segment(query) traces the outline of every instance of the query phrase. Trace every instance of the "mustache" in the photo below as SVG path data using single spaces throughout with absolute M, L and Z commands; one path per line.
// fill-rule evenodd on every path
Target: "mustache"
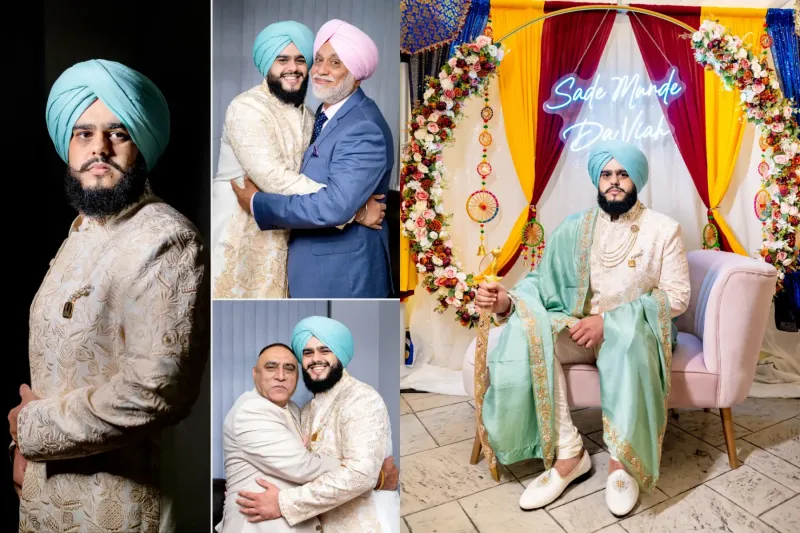
M 325 81 L 334 82 L 335 82 L 335 80 L 332 76 L 328 75 L 329 76 L 315 74 L 314 76 L 313 74 L 313 79 L 317 79 Z
M 97 157 L 87 161 L 80 167 L 79 172 L 84 172 L 88 170 L 90 166 L 96 163 L 99 163 L 107 165 L 115 169 L 120 172 L 124 172 L 122 168 L 117 164 L 109 159 L 104 157 Z
M 320 366 L 324 366 L 329 367 L 330 365 L 329 363 L 325 362 L 315 362 L 317 363 L 313 363 L 308 367 L 309 369 Z
M 293 71 L 291 72 L 285 72 L 280 75 L 281 79 L 282 77 L 293 76 L 297 76 L 301 78 L 305 77 L 303 73 L 299 71 Z
M 606 194 L 613 190 L 616 190 L 625 193 L 625 192 L 622 188 L 614 186 L 611 186 L 603 193 Z

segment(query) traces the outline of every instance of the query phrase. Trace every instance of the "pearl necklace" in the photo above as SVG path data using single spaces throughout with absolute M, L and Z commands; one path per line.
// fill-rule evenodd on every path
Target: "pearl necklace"
M 603 250 L 601 246 L 598 252 L 598 257 L 603 267 L 610 269 L 614 268 L 623 262 L 629 255 L 636 243 L 639 232 L 639 225 L 644 213 L 644 208 L 634 221 L 630 228 L 630 233 L 624 241 L 617 247 L 610 251 Z

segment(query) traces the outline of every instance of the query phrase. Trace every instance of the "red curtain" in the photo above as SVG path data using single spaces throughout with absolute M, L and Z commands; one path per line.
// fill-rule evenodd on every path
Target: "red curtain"
M 535 206 L 540 199 L 553 173 L 562 153 L 565 144 L 559 136 L 564 122 L 561 116 L 545 112 L 541 106 L 550 98 L 552 86 L 562 77 L 573 72 L 583 79 L 593 79 L 612 29 L 616 10 L 606 11 L 586 11 L 557 16 L 544 21 L 542 40 L 542 51 L 535 153 L 535 173 L 534 188 L 530 205 Z M 560 1 L 547 1 L 544 12 L 548 13 L 568 8 L 594 4 Z M 504 276 L 515 263 L 521 252 L 521 247 L 499 273 Z M 579 112 L 580 101 L 575 106 L 574 112 Z
M 704 71 L 694 58 L 694 52 L 689 41 L 679 36 L 689 34 L 687 30 L 669 21 L 647 15 L 630 12 L 629 16 L 634 34 L 643 57 L 650 79 L 654 82 L 664 79 L 670 66 L 676 66 L 681 80 L 685 85 L 685 93 L 667 107 L 662 100 L 661 104 L 673 129 L 673 136 L 698 192 L 705 206 L 709 208 L 704 105 Z M 659 6 L 647 4 L 631 4 L 632 6 L 644 8 L 670 16 L 695 28 L 699 28 L 701 11 L 700 6 Z M 726 238 L 714 220 L 710 208 L 708 212 L 709 219 L 717 229 L 721 248 L 726 251 L 732 251 Z

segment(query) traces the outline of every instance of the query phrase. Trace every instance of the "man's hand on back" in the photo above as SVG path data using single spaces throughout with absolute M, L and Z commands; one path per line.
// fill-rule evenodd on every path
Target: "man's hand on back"
M 380 230 L 385 216 L 386 204 L 378 201 L 384 198 L 385 195 L 372 195 L 357 213 L 355 218 L 355 222 L 375 230 Z

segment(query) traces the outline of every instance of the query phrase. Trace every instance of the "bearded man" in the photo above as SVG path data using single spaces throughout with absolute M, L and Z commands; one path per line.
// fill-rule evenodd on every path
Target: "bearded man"
M 308 85 L 308 65 L 310 61 L 314 36 L 310 29 L 295 21 L 284 21 L 267 26 L 256 38 L 253 48 L 253 61 L 264 78 L 261 84 L 237 96 L 228 107 L 221 140 L 218 172 L 214 182 L 214 211 L 212 231 L 214 298 L 287 298 L 288 294 L 287 269 L 289 230 L 275 227 L 268 231 L 261 231 L 249 211 L 240 208 L 229 185 L 248 177 L 263 191 L 280 195 L 314 193 L 326 186 L 299 173 L 303 153 L 309 144 L 313 122 L 311 113 L 304 104 Z M 367 227 L 380 230 L 386 205 L 378 202 L 382 195 L 369 198 L 345 223 L 337 225 L 339 231 L 354 220 Z
M 163 95 L 147 77 L 117 62 L 93 59 L 68 68 L 53 85 L 47 103 L 46 122 L 55 149 L 67 165 L 65 186 L 70 203 L 79 213 L 30 307 L 29 353 L 32 388 L 21 385 L 22 402 L 9 413 L 10 432 L 14 443 L 14 480 L 20 496 L 20 532 L 61 531 L 80 533 L 107 531 L 146 532 L 174 531 L 169 497 L 161 492 L 158 438 L 162 429 L 185 418 L 196 399 L 207 356 L 207 338 L 201 326 L 207 297 L 201 240 L 195 227 L 177 211 L 152 194 L 147 177 L 167 147 L 170 131 L 169 109 Z
M 303 379 L 307 389 L 315 395 L 303 408 L 301 416 L 302 434 L 307 438 L 310 452 L 340 459 L 340 465 L 309 482 L 293 488 L 280 488 L 266 481 L 258 483 L 268 491 L 260 493 L 246 492 L 238 502 L 242 507 L 242 512 L 259 520 L 272 520 L 282 517 L 291 527 L 318 515 L 324 533 L 399 533 L 400 505 L 397 491 L 372 490 L 377 481 L 379 489 L 384 485 L 381 471 L 384 460 L 392 455 L 390 422 L 386 406 L 379 393 L 368 385 L 352 377 L 345 369 L 354 356 L 354 341 L 351 333 L 344 324 L 326 317 L 313 316 L 301 320 L 293 330 L 291 348 L 303 370 Z
M 666 426 L 672 349 L 678 334 L 671 321 L 687 309 L 690 294 L 689 271 L 679 223 L 644 206 L 636 197 L 648 181 L 649 170 L 645 155 L 634 145 L 613 141 L 598 145 L 589 156 L 588 173 L 597 191 L 598 207 L 568 217 L 551 235 L 541 264 L 509 293 L 499 283 L 481 283 L 475 299 L 479 306 L 492 309 L 506 326 L 488 360 L 490 385 L 484 398 L 483 422 L 500 463 L 509 464 L 529 458 L 543 458 L 546 471 L 530 483 L 520 499 L 520 507 L 527 510 L 544 507 L 557 499 L 570 483 L 589 471 L 592 463 L 571 420 L 561 363 L 596 363 L 600 377 L 604 438 L 611 456 L 605 496 L 610 511 L 619 517 L 628 514 L 636 505 L 640 490 L 651 491 L 658 479 L 663 436 Z
M 339 20 L 331 20 L 321 27 L 314 41 L 314 64 L 311 70 L 314 95 L 323 102 L 317 111 L 310 143 L 303 157 L 300 171 L 319 184 L 327 185 L 312 194 L 276 194 L 261 189 L 248 179 L 243 188 L 231 183 L 242 209 L 252 214 L 261 230 L 280 228 L 292 229 L 288 261 L 289 291 L 291 297 L 310 298 L 384 298 L 393 294 L 389 264 L 390 260 L 387 223 L 380 221 L 380 230 L 374 232 L 362 225 L 352 224 L 340 230 L 332 228 L 347 223 L 372 195 L 384 196 L 388 190 L 394 160 L 392 139 L 389 127 L 374 101 L 366 96 L 359 85 L 376 71 L 379 51 L 372 39 L 356 27 Z M 363 211 L 354 220 L 362 223 Z

